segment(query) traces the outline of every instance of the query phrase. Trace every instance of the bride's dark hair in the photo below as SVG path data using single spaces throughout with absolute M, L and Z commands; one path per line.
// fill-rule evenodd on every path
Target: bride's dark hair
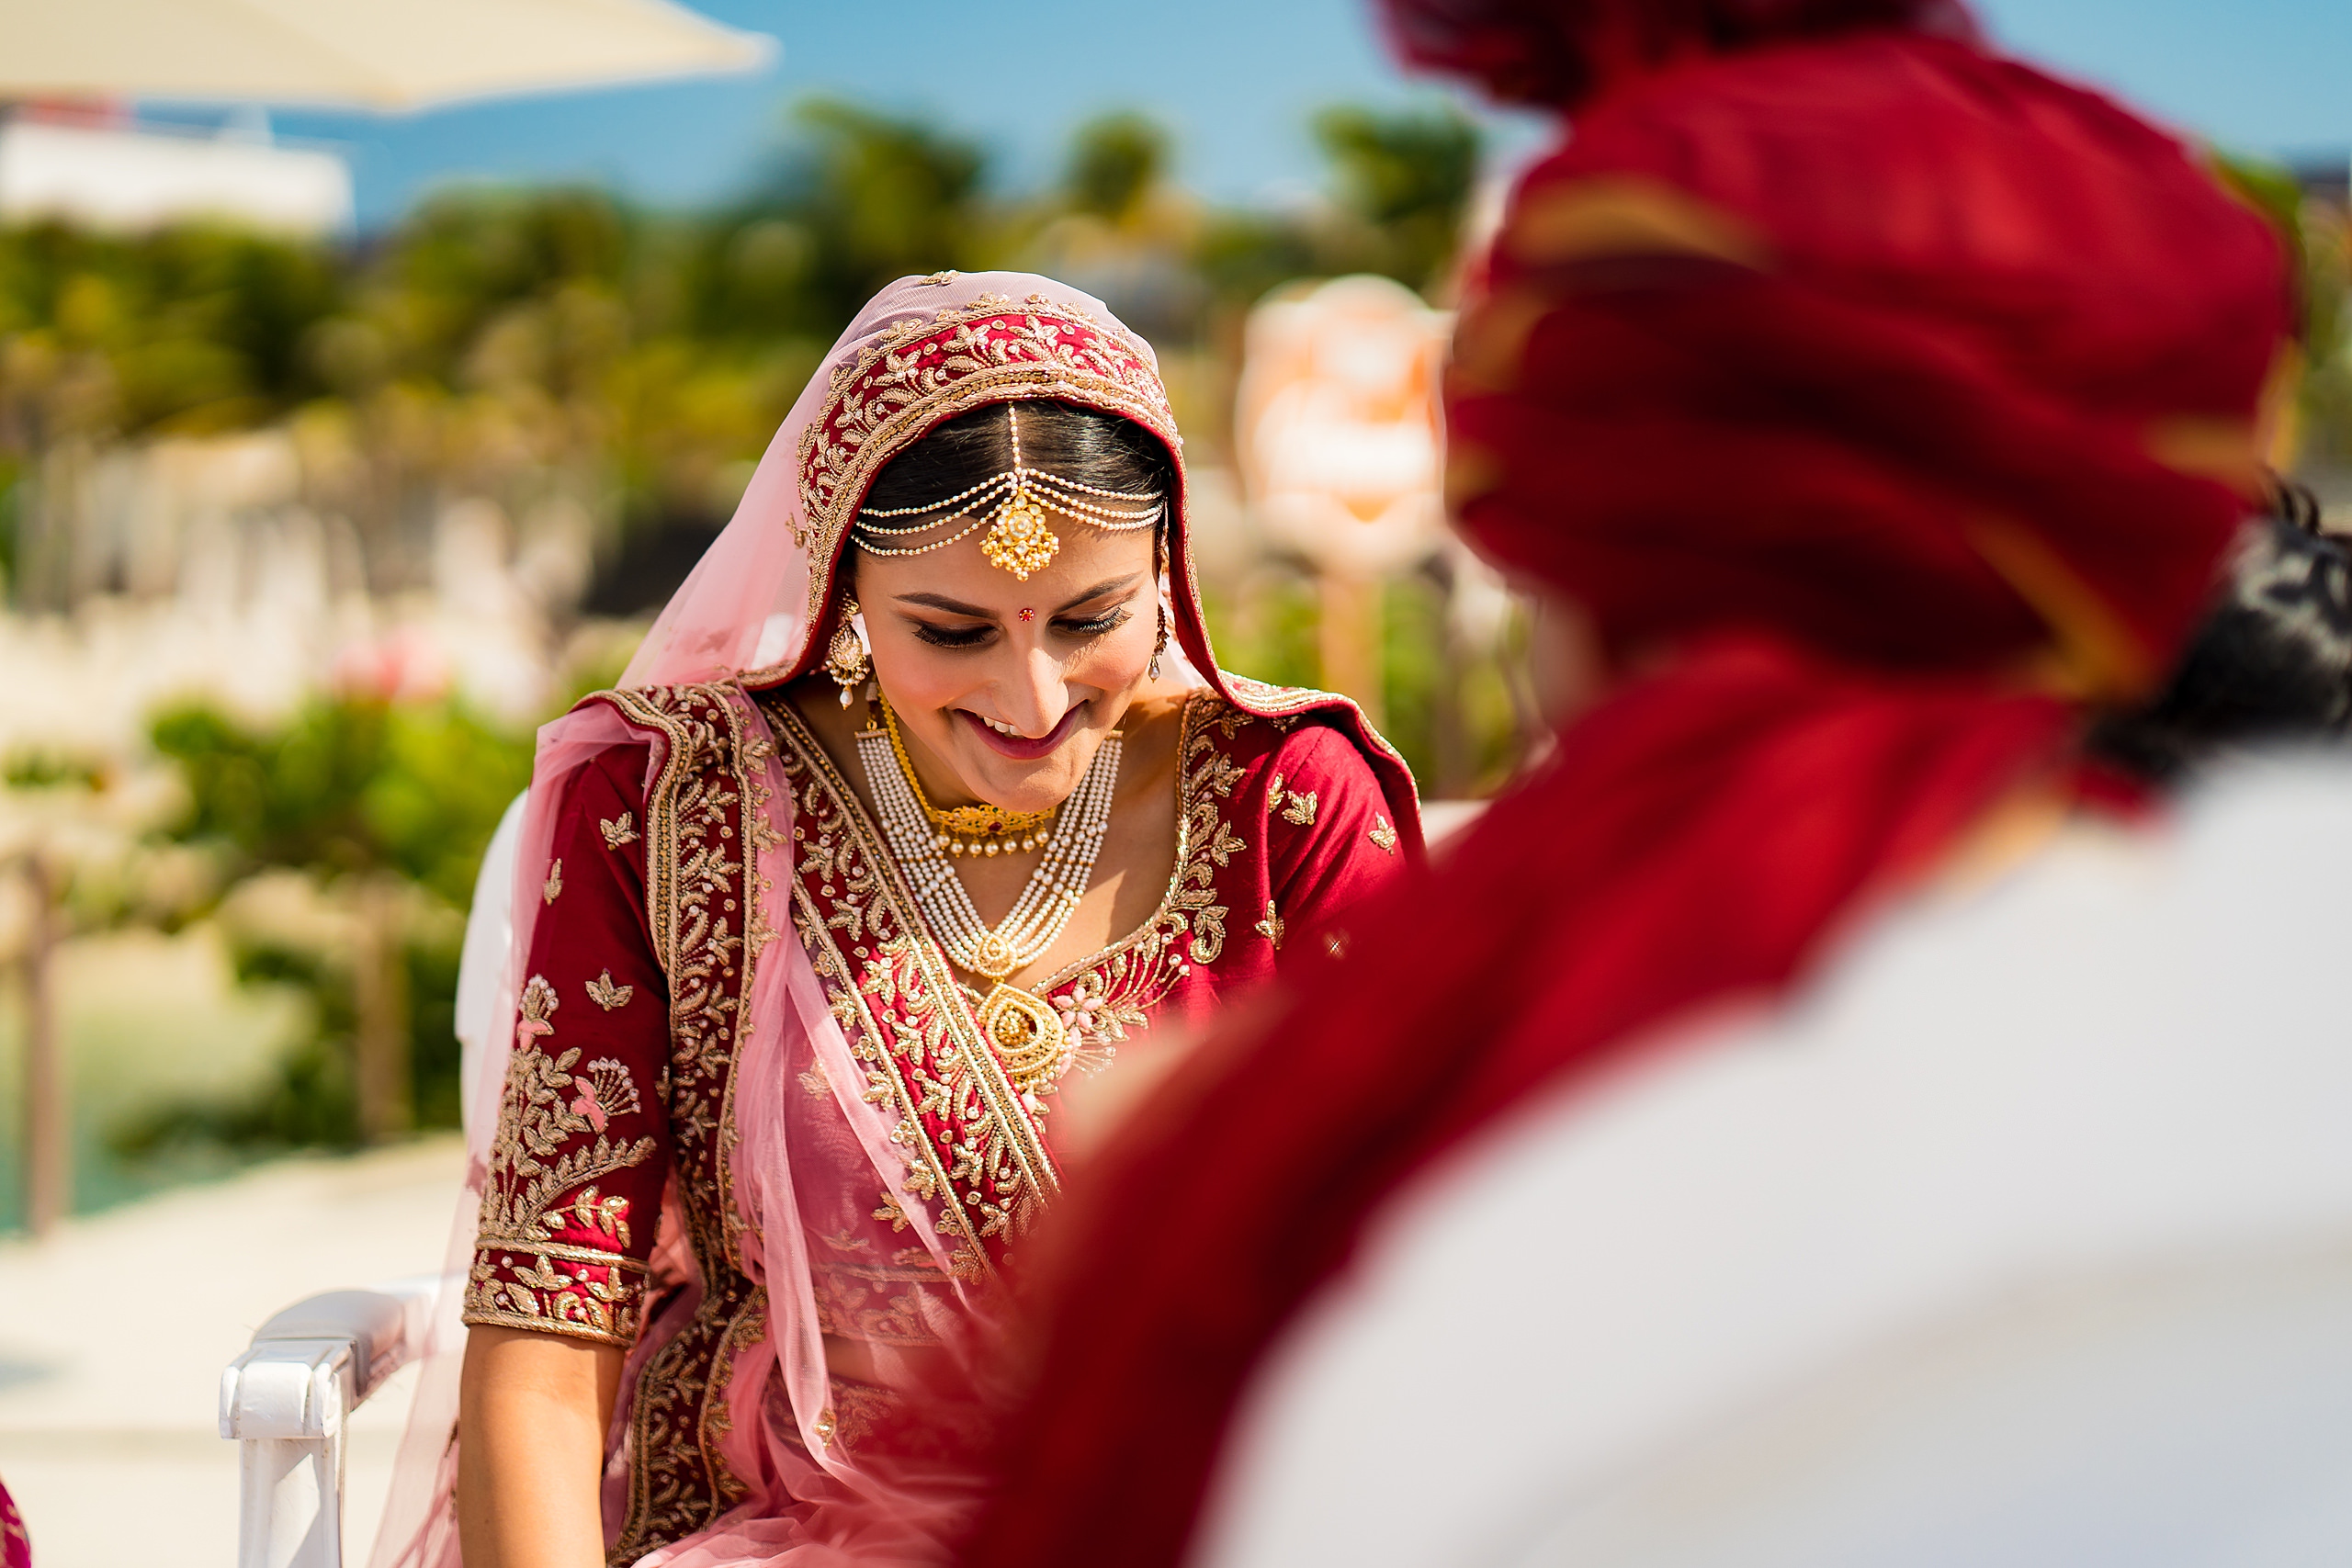
M 1160 492 L 1174 505 L 1172 468 L 1165 447 L 1150 430 L 1117 415 L 1052 400 L 1031 400 L 1019 402 L 1022 453 L 1025 464 L 1080 482 L 1129 493 Z M 1013 467 L 1009 404 L 994 402 L 944 422 L 892 458 L 876 476 L 865 499 L 865 507 L 884 510 L 933 504 Z

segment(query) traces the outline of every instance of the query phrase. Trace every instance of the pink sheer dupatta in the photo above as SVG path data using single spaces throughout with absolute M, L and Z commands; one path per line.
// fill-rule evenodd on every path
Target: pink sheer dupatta
M 638 1560 L 679 1568 L 934 1562 L 972 1498 L 981 1376 L 972 1348 L 990 1321 L 991 1295 L 906 1192 L 906 1159 L 891 1140 L 898 1114 L 863 1098 L 868 1081 L 787 919 L 795 796 L 762 710 L 737 687 L 729 693 L 741 738 L 763 749 L 769 833 L 755 835 L 760 907 L 744 949 L 752 970 L 730 1099 L 735 1138 L 727 1159 L 743 1271 L 765 1291 L 765 1314 L 726 1359 L 724 1417 L 707 1422 L 730 1471 L 726 1510 L 711 1524 Z M 979 274 L 894 283 L 844 333 L 769 446 L 733 518 L 651 628 L 623 678 L 623 689 L 784 679 L 809 652 L 812 576 L 833 570 L 805 511 L 800 476 L 803 438 L 835 385 L 893 326 L 977 305 L 987 296 L 1046 299 L 1102 323 L 1114 318 L 1092 298 L 1031 275 Z M 454 1510 L 458 1379 L 466 1331 L 458 1318 L 515 1022 L 514 1004 L 538 913 L 559 803 L 578 771 L 611 748 L 647 741 L 607 704 L 591 701 L 543 728 L 519 841 L 501 1023 L 479 1077 L 466 1180 L 449 1245 L 443 1301 L 371 1568 L 454 1568 L 459 1562 Z M 700 1282 L 669 1221 L 654 1268 L 686 1288 L 662 1302 L 628 1355 L 608 1450 L 605 1517 L 609 1539 L 628 1504 L 631 1413 L 648 1365 L 692 1315 Z M 922 1314 L 843 1312 L 881 1275 L 926 1280 Z M 827 1358 L 826 1334 L 861 1348 L 856 1378 L 835 1378 Z

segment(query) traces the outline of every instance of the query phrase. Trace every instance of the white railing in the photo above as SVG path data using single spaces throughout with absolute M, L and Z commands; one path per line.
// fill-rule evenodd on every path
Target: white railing
M 241 1495 L 239 1568 L 342 1568 L 345 1428 L 347 1417 L 393 1373 L 423 1352 L 438 1295 L 439 1279 L 427 1275 L 361 1290 L 338 1291 L 311 1297 L 276 1314 L 257 1330 L 247 1350 L 221 1373 L 220 1434 L 240 1444 Z

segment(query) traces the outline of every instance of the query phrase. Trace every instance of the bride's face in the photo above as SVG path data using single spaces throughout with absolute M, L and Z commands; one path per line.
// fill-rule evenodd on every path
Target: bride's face
M 965 797 L 1018 810 L 1041 810 L 1068 799 L 1148 674 L 1157 637 L 1154 529 L 1109 532 L 1053 515 L 1060 547 L 1048 566 L 1023 581 L 989 562 L 979 547 L 984 529 L 927 554 L 892 558 L 858 552 L 854 590 L 865 613 L 875 676 L 896 714 L 935 805 L 940 784 L 952 778 Z

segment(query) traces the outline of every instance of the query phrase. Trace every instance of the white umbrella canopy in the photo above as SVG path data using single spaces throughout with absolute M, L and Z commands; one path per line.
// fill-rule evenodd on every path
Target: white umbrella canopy
M 0 6 L 0 97 L 127 96 L 256 101 L 405 109 L 454 99 L 756 69 L 772 58 L 773 40 L 720 26 L 669 0 L 8 0 Z

